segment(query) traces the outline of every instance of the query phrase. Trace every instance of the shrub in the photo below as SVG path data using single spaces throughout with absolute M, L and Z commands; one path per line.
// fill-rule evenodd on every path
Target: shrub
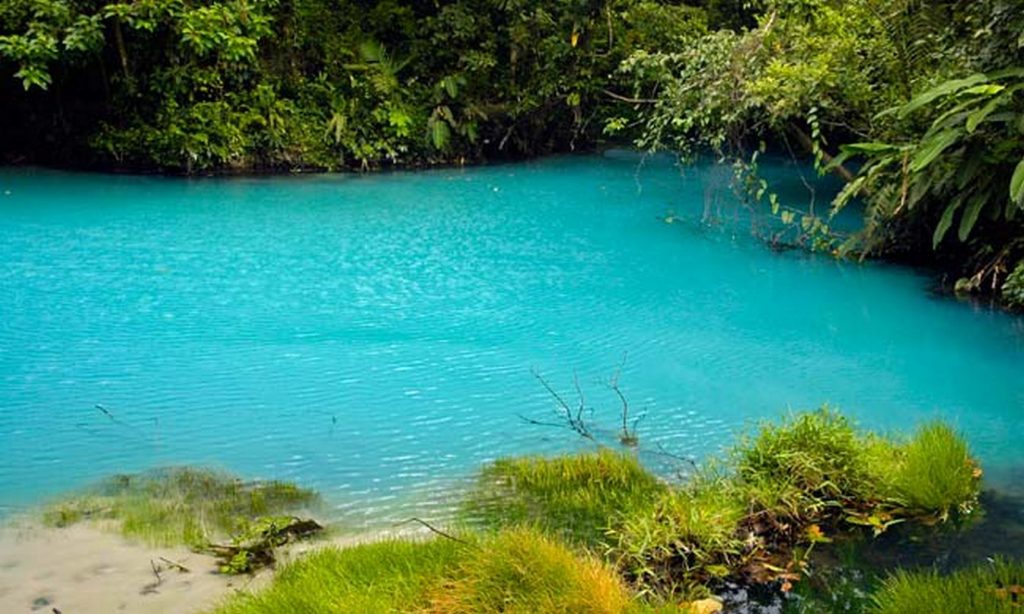
M 625 612 L 630 605 L 629 593 L 612 569 L 595 559 L 577 556 L 565 546 L 532 529 L 515 528 L 500 533 L 484 542 L 480 548 L 467 551 L 467 556 L 459 566 L 456 579 L 441 587 L 435 592 L 431 607 L 434 612 L 456 614 L 483 612 L 499 612 L 533 614 L 572 612 L 582 614 L 614 613 Z
M 666 488 L 656 477 L 644 469 L 634 457 L 604 449 L 597 452 L 548 458 L 526 457 L 499 460 L 483 468 L 464 506 L 464 513 L 470 518 L 492 528 L 512 525 L 529 524 L 572 542 L 593 546 L 600 543 L 606 530 L 616 517 L 632 509 L 648 507 Z
M 884 582 L 880 590 L 873 595 L 873 611 L 879 614 L 932 614 L 938 612 L 996 614 L 1002 612 L 1020 612 L 1024 599 L 1024 563 L 997 560 L 990 564 L 958 571 L 944 577 L 935 571 L 918 572 L 898 571 Z

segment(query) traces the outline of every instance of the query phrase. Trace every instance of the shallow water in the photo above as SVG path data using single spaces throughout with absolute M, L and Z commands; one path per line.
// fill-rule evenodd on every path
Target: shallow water
M 196 179 L 112 176 L 21 169 L 0 171 L 0 505 L 13 510 L 108 474 L 178 463 L 214 464 L 246 475 L 293 479 L 321 490 L 341 521 L 368 527 L 416 513 L 443 517 L 450 487 L 484 461 L 508 454 L 571 449 L 578 444 L 567 431 L 524 424 L 519 414 L 542 421 L 553 417 L 553 401 L 530 371 L 536 369 L 574 404 L 574 370 L 598 422 L 614 429 L 618 401 L 604 383 L 627 353 L 620 380 L 634 412 L 647 412 L 638 429 L 645 446 L 698 457 L 720 450 L 749 421 L 830 402 L 873 429 L 905 429 L 934 415 L 950 418 L 968 435 L 993 481 L 1010 481 L 1024 463 L 1024 323 L 1020 318 L 929 295 L 930 279 L 904 268 L 843 263 L 795 252 L 777 254 L 752 239 L 726 188 L 729 170 L 707 167 L 681 172 L 667 161 L 610 155 L 554 158 L 518 165 L 362 176 Z M 791 179 L 790 199 L 806 200 L 795 168 L 777 164 L 768 171 Z M 708 210 L 720 214 L 716 224 L 701 223 Z M 669 210 L 679 219 L 671 225 L 660 221 Z

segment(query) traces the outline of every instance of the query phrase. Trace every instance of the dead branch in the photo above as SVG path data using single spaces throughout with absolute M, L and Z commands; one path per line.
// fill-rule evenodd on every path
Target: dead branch
M 395 524 L 394 526 L 399 526 L 413 522 L 419 523 L 420 524 L 432 532 L 442 537 L 466 545 L 474 546 L 474 544 L 462 539 L 456 537 L 435 527 L 429 523 L 417 517 L 412 517 L 404 521 Z
M 181 563 L 167 558 L 162 556 L 157 558 L 172 568 L 177 570 L 182 573 L 190 573 L 190 569 Z

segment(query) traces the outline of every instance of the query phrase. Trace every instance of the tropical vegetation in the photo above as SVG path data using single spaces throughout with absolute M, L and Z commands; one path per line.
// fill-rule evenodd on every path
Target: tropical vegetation
M 737 186 L 748 205 L 777 217 L 785 229 L 770 231 L 770 239 L 853 258 L 886 257 L 938 267 L 958 293 L 985 293 L 1024 308 L 1024 94 L 1024 7 L 1015 0 L 445 0 L 0 0 L 0 109 L 6 122 L 0 152 L 7 160 L 183 172 L 368 168 L 477 161 L 592 148 L 611 142 L 672 151 L 689 160 L 705 156 L 737 166 Z M 766 152 L 809 158 L 820 173 L 837 173 L 846 185 L 830 204 L 784 201 L 757 172 L 757 158 Z M 837 231 L 833 215 L 849 206 L 863 212 L 863 229 L 852 233 Z

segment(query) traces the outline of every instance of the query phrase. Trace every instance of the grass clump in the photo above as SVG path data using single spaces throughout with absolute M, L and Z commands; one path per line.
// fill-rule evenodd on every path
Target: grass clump
M 708 596 L 707 586 L 732 574 L 746 557 L 746 548 L 738 529 L 746 514 L 746 508 L 727 483 L 719 481 L 704 481 L 680 490 L 665 492 L 647 511 L 624 516 L 619 527 L 610 530 L 611 543 L 608 554 L 625 576 L 645 595 L 656 597 L 673 597 L 691 599 Z
M 870 611 L 880 614 L 932 614 L 937 612 L 976 613 L 986 612 L 990 614 L 1020 612 L 1024 604 L 1024 564 L 997 559 L 993 563 L 962 570 L 943 576 L 935 571 L 917 572 L 899 571 L 884 581 L 881 588 L 873 596 Z
M 433 592 L 446 577 L 450 577 L 465 554 L 467 546 L 451 540 L 435 539 L 427 541 L 410 541 L 392 540 L 343 548 L 327 548 L 319 549 L 283 567 L 267 589 L 254 593 L 240 593 L 230 598 L 215 610 L 215 614 L 304 614 L 310 612 L 409 612 L 427 610 Z
M 601 542 L 606 531 L 616 517 L 638 508 L 646 508 L 666 490 L 666 486 L 641 466 L 635 457 L 605 449 L 596 452 L 547 458 L 541 457 L 528 457 L 501 459 L 483 468 L 463 507 L 464 513 L 471 519 L 492 528 L 528 524 L 571 542 L 595 547 Z
M 104 481 L 80 496 L 57 503 L 44 510 L 43 521 L 50 526 L 62 527 L 85 520 L 109 521 L 126 536 L 156 546 L 184 544 L 194 547 L 203 547 L 212 539 L 231 535 L 245 530 L 260 517 L 308 508 L 319 501 L 315 492 L 287 482 L 269 481 L 246 482 L 228 474 L 198 468 L 169 468 L 133 475 L 118 475 Z
M 455 579 L 436 590 L 430 608 L 432 612 L 451 614 L 469 614 L 479 612 L 497 612 L 532 614 L 572 612 L 582 614 L 613 614 L 627 611 L 630 607 L 630 595 L 622 581 L 611 568 L 596 559 L 578 556 L 564 545 L 537 531 L 525 528 L 515 528 L 500 533 L 485 541 L 480 548 L 469 550 L 459 566 Z
M 964 515 L 970 513 L 977 503 L 981 474 L 981 470 L 971 456 L 966 442 L 949 426 L 940 422 L 930 422 L 919 427 L 912 438 L 901 448 L 898 468 L 893 483 L 894 496 L 911 510 L 935 515 L 943 521 L 954 511 Z

